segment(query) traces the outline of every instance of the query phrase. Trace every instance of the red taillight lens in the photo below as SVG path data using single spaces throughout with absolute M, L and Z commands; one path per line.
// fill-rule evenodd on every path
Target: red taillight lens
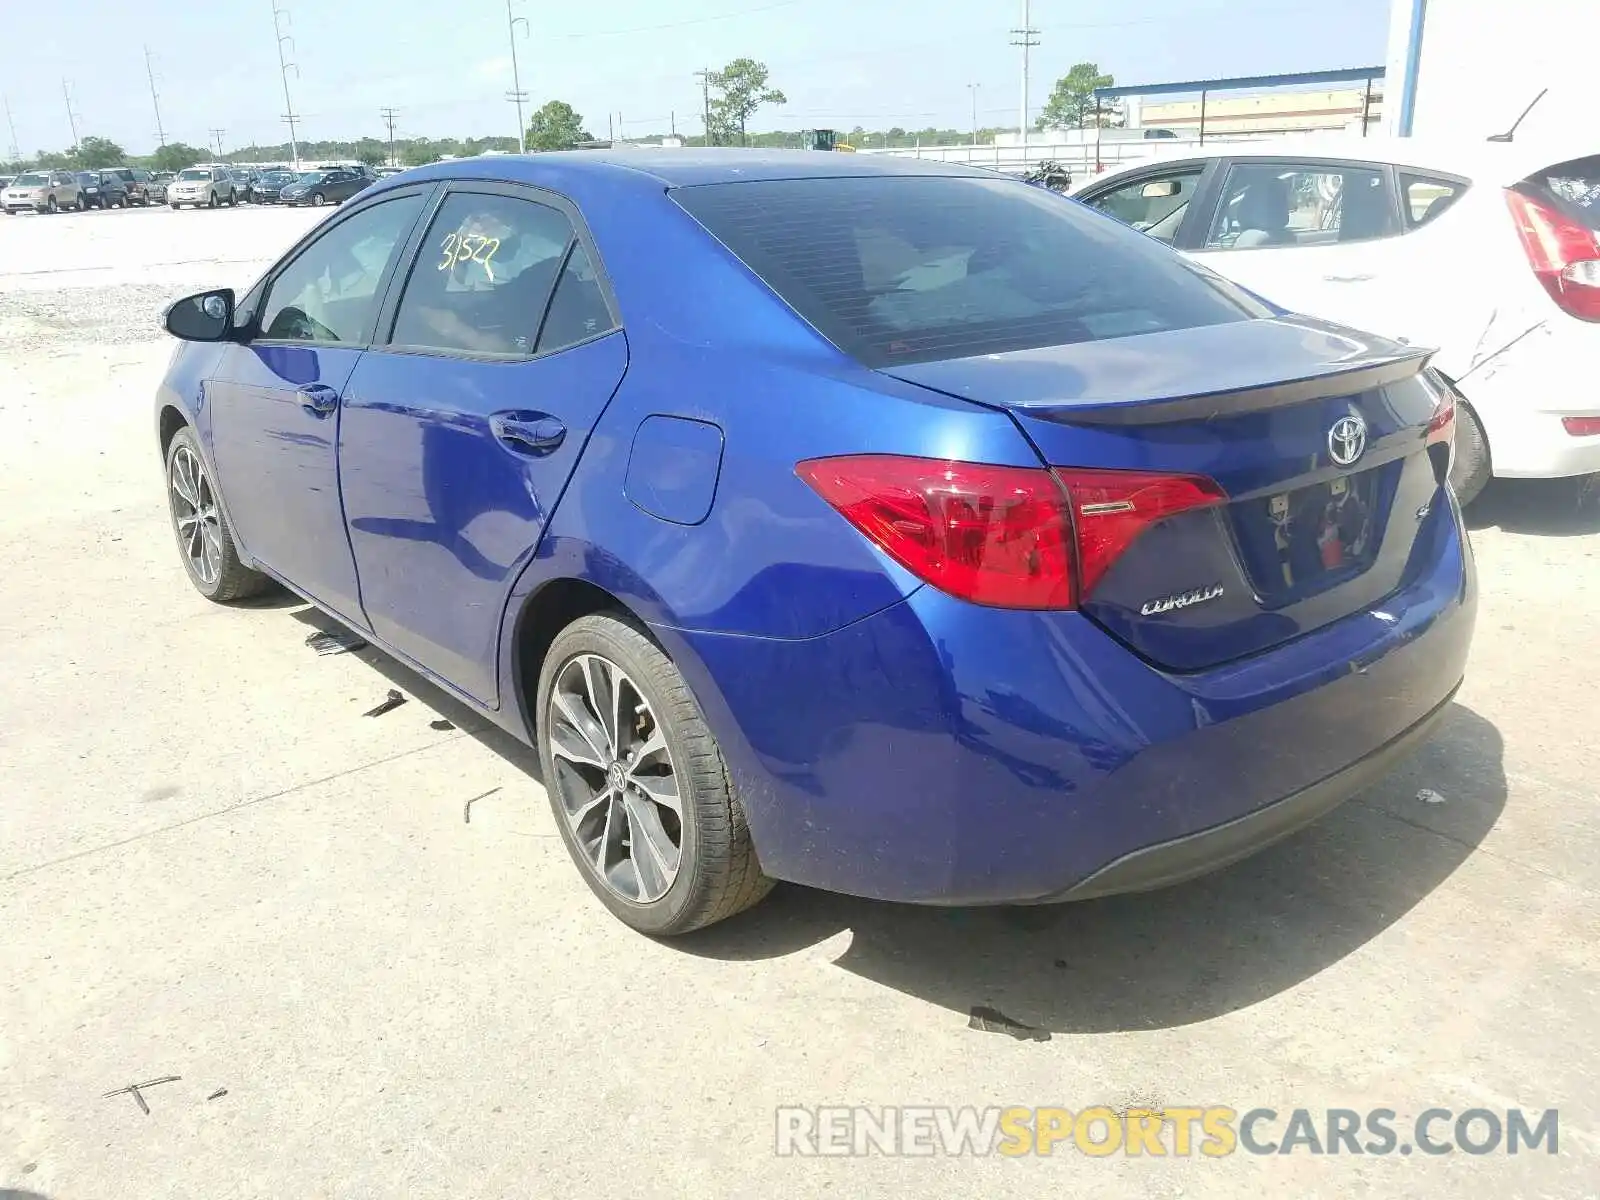
M 797 465 L 797 474 L 861 532 L 918 577 L 959 598 L 990 606 L 1027 609 L 1065 609 L 1091 590 L 1113 561 L 1151 524 L 1177 512 L 1223 500 L 1221 489 L 1209 479 L 1133 472 L 1009 467 L 883 455 L 865 455 L 812 460 Z M 1073 590 L 1074 558 L 1080 587 Z
M 1148 527 L 1177 513 L 1222 502 L 1226 496 L 1215 482 L 1204 477 L 1109 470 L 1057 468 L 1055 473 L 1071 496 L 1076 522 L 1079 575 L 1082 594 L 1089 594 L 1110 567 Z
M 1453 444 L 1456 413 L 1456 405 L 1454 389 L 1449 383 L 1441 378 L 1435 377 L 1435 384 L 1432 390 L 1435 397 L 1435 410 L 1427 426 L 1426 435 L 1426 445 L 1439 443 Z
M 1506 192 L 1507 201 L 1531 268 L 1554 301 L 1566 312 L 1586 321 L 1600 321 L 1600 242 L 1595 231 L 1542 200 L 1513 189 Z
M 1065 494 L 1046 470 L 866 454 L 799 463 L 797 474 L 863 533 L 908 570 L 950 594 L 980 604 L 1012 608 L 1047 609 L 1072 607 L 1071 527 Z
M 1600 435 L 1600 417 L 1591 416 L 1587 417 L 1562 417 L 1562 424 L 1565 431 L 1569 436 L 1583 437 Z

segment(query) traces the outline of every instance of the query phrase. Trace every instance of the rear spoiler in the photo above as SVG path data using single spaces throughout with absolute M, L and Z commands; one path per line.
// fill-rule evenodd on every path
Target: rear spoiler
M 1031 416 L 1074 424 L 1121 426 L 1149 425 L 1182 420 L 1204 421 L 1287 406 L 1335 395 L 1354 394 L 1382 388 L 1412 377 L 1425 368 L 1435 351 L 1419 349 L 1396 357 L 1355 367 L 1333 368 L 1288 381 L 1222 391 L 1097 404 L 1091 401 L 1064 405 L 1022 403 L 1016 407 Z

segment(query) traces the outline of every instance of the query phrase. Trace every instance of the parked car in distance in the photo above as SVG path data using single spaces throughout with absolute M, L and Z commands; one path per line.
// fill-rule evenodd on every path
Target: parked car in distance
M 26 172 L 16 177 L 0 196 L 0 202 L 9 216 L 25 211 L 54 213 L 62 209 L 82 209 L 86 204 L 81 185 L 73 172 L 59 169 Z
M 300 173 L 287 170 L 263 171 L 255 182 L 253 193 L 254 203 L 274 204 L 279 202 L 282 189 L 300 178 Z
M 254 190 L 257 174 L 254 170 L 246 168 L 234 168 L 231 172 L 239 198 L 242 202 L 251 202 L 254 198 Z
M 800 151 L 632 150 L 440 162 L 379 184 L 312 229 L 243 295 L 216 289 L 175 302 L 165 323 L 181 339 L 154 405 L 176 546 L 192 585 L 213 601 L 239 600 L 278 579 L 536 750 L 555 822 L 581 875 L 610 911 L 641 932 L 679 934 L 754 905 L 775 878 L 878 899 L 949 904 L 1037 903 L 1161 887 L 1245 857 L 1377 780 L 1443 720 L 1464 672 L 1477 599 L 1470 550 L 1447 479 L 1455 394 L 1417 348 L 1278 310 L 1129 229 L 1039 188 L 959 164 Z
M 175 177 L 175 172 L 167 171 L 153 172 L 147 187 L 151 202 L 157 204 L 165 204 L 168 198 L 167 194 L 168 186 Z
M 116 176 L 123 184 L 130 204 L 145 207 L 151 203 L 149 187 L 151 172 L 142 168 L 126 167 L 112 168 L 110 173 Z
M 402 172 L 405 168 L 398 166 L 381 166 L 374 169 L 374 174 L 376 178 L 381 179 L 387 178 Z
M 239 194 L 235 181 L 227 168 L 219 166 L 196 166 L 181 170 L 167 188 L 167 203 L 175 210 L 185 205 L 214 208 L 224 205 L 237 205 Z
M 1438 348 L 1432 363 L 1462 392 L 1452 482 L 1463 504 L 1471 501 L 1493 476 L 1565 478 L 1600 471 L 1600 392 L 1588 383 L 1600 354 L 1600 156 L 1590 147 L 1536 143 L 1431 143 L 1420 139 L 1340 138 L 1312 141 L 1221 143 L 1105 173 L 1075 190 L 1076 198 L 1131 223 L 1274 302 L 1302 312 L 1360 325 L 1413 344 Z
M 369 186 L 374 181 L 345 168 L 304 172 L 295 181 L 280 188 L 279 201 L 286 204 L 318 206 L 341 203 Z
M 81 171 L 77 175 L 83 199 L 83 207 L 104 209 L 128 207 L 130 201 L 125 182 L 115 171 Z

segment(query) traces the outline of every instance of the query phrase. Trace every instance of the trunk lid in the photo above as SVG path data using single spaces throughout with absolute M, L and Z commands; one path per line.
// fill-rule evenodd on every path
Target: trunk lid
M 896 378 L 1009 412 L 1049 465 L 1070 481 L 1072 467 L 1207 476 L 1227 494 L 1220 503 L 1167 516 L 1142 532 L 1079 600 L 1079 609 L 1145 658 L 1172 670 L 1198 670 L 1264 650 L 1382 601 L 1422 568 L 1441 523 L 1453 519 L 1440 490 L 1448 469 L 1448 444 L 1430 440 L 1430 424 L 1446 402 L 1442 382 L 1425 370 L 1428 352 L 1309 318 L 1290 316 L 887 368 Z M 1097 518 L 1075 510 L 1080 529 Z

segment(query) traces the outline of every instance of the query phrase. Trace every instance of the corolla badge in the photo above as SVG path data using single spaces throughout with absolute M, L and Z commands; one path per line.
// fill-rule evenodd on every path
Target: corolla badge
M 1349 466 L 1358 460 L 1365 451 L 1367 439 L 1367 424 L 1360 415 L 1352 413 L 1336 421 L 1330 428 L 1327 441 L 1329 453 L 1333 462 L 1340 466 Z
M 1141 607 L 1140 612 L 1142 616 L 1158 615 L 1215 600 L 1224 594 L 1223 584 L 1217 583 L 1210 586 L 1177 593 L 1145 602 Z

